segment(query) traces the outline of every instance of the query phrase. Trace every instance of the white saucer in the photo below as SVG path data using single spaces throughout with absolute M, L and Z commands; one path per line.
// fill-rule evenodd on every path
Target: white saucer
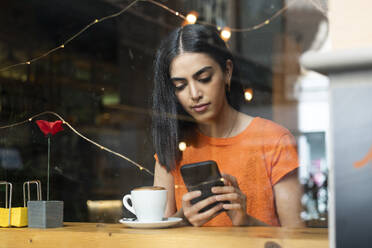
M 177 224 L 182 221 L 182 218 L 174 217 L 168 217 L 170 218 L 165 218 L 165 219 L 161 221 L 143 222 L 136 220 L 138 219 L 124 218 L 118 221 L 128 227 L 135 228 L 165 228 L 173 226 Z

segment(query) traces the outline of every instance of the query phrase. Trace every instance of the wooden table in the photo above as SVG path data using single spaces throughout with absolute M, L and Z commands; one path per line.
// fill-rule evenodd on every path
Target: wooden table
M 270 227 L 179 227 L 164 229 L 133 229 L 127 228 L 120 224 L 82 223 L 65 223 L 64 228 L 44 229 L 16 228 L 0 228 L 0 247 L 33 247 L 37 248 L 82 247 L 94 248 L 99 247 L 111 248 L 126 247 L 157 247 L 162 248 L 185 247 L 189 248 L 202 247 L 214 247 L 212 248 L 223 247 L 235 248 L 242 247 L 247 248 L 251 247 L 258 248 L 301 247 L 301 248 L 308 247 L 314 248 L 321 247 L 328 247 L 328 229 L 313 228 L 293 229 Z

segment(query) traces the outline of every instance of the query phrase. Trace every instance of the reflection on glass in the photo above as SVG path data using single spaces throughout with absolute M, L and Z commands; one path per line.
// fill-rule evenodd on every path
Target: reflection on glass
M 160 41 L 172 30 L 182 25 L 183 20 L 178 16 L 151 4 L 139 2 L 127 13 L 106 21 L 97 23 L 72 42 L 55 52 L 37 61 L 0 72 L 0 126 L 22 121 L 35 114 L 50 110 L 59 114 L 81 133 L 102 145 L 126 155 L 153 172 L 154 150 L 150 129 L 153 112 L 150 105 L 153 82 L 152 68 L 156 49 Z M 289 7 L 288 16 L 282 14 L 255 31 L 235 33 L 227 28 L 241 27 L 252 27 L 271 17 L 287 5 L 282 1 L 177 1 L 167 1 L 168 6 L 183 14 L 194 13 L 193 22 L 208 22 L 218 27 L 240 66 L 243 87 L 253 91 L 243 96 L 248 100 L 241 107 L 242 112 L 276 121 L 286 127 L 299 139 L 304 134 L 313 154 L 317 146 L 310 137 L 314 130 L 300 130 L 298 123 L 296 89 L 300 88 L 292 76 L 301 72 L 291 59 L 293 54 L 300 54 L 313 45 L 322 43 L 315 36 L 317 23 L 312 23 L 310 17 L 303 15 L 301 8 Z M 94 202 L 116 201 L 135 187 L 153 184 L 153 178 L 129 163 L 92 145 L 67 129 L 55 138 L 51 147 L 51 198 L 65 201 L 65 221 L 115 222 L 124 216 L 132 217 L 130 213 L 116 205 L 108 205 L 98 214 L 93 214 Z M 126 3 L 115 1 L 91 1 L 89 9 L 82 3 L 53 5 L 36 1 L 27 4 L 27 9 L 20 3 L 5 0 L 0 5 L 1 27 L 0 36 L 0 68 L 30 60 L 61 44 L 83 27 L 97 18 L 115 13 L 123 9 Z M 47 143 L 33 122 L 22 125 L 0 130 L 0 179 L 12 182 L 14 186 L 14 202 L 22 203 L 22 182 L 30 180 L 39 180 L 46 182 L 45 170 L 47 166 Z M 306 163 L 310 172 L 299 178 L 305 187 L 303 219 L 308 220 L 326 218 L 328 206 L 327 197 L 327 165 L 323 157 L 311 157 Z M 309 7 L 305 12 L 314 18 L 314 8 Z M 299 13 L 303 17 L 301 23 L 293 22 Z M 54 116 L 47 116 L 48 121 L 55 121 Z M 112 208 L 110 215 L 104 212 Z M 46 183 L 41 183 L 45 192 Z

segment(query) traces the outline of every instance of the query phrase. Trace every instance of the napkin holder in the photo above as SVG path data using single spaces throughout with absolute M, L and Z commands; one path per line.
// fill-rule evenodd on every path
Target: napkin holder
M 41 182 L 37 181 L 38 191 L 38 201 L 30 201 L 32 200 L 27 201 L 28 211 L 28 228 L 54 228 L 63 226 L 63 205 L 64 207 L 63 201 L 43 201 L 41 198 L 41 188 L 40 183 Z
M 24 200 L 24 206 L 22 207 L 18 207 L 12 208 L 12 184 L 8 182 L 2 181 L 1 180 L 0 185 L 5 185 L 6 189 L 5 194 L 5 208 L 0 208 L 0 227 L 23 227 L 27 226 L 27 208 L 25 202 L 25 197 Z M 25 196 L 25 191 L 24 194 Z M 9 198 L 8 196 L 9 193 Z

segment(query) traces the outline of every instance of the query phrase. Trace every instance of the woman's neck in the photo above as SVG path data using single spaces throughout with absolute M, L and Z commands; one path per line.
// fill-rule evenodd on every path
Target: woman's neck
M 202 133 L 208 136 L 212 137 L 221 138 L 225 138 L 229 137 L 234 136 L 235 132 L 239 125 L 239 117 L 240 113 L 234 109 L 228 104 L 227 103 L 221 112 L 216 119 L 215 119 L 209 123 L 203 124 L 198 124 L 198 127 Z

